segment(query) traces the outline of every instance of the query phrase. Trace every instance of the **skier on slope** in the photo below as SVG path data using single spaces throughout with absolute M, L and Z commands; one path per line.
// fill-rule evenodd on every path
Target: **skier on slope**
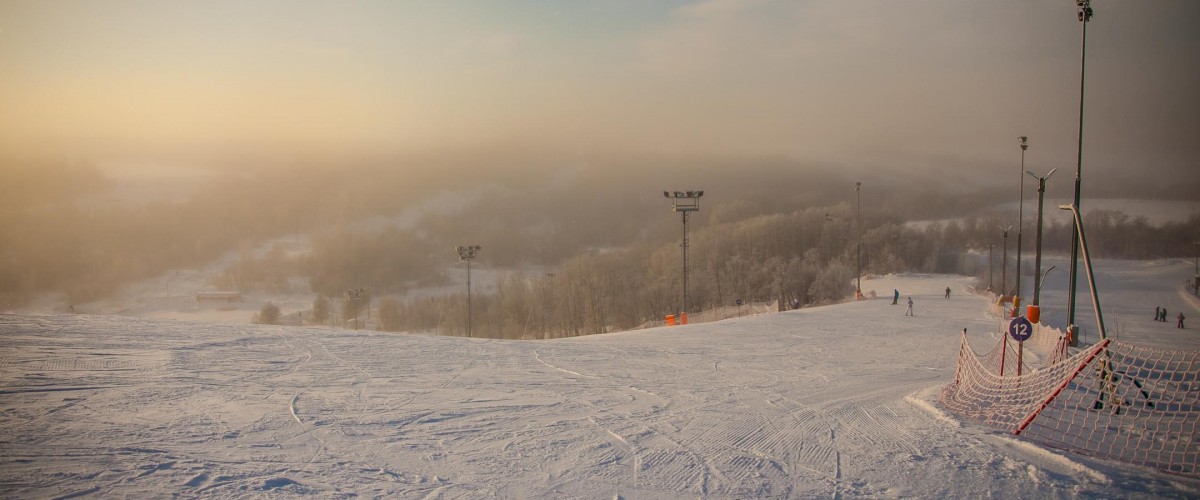
M 1177 328 L 1181 329 L 1185 328 L 1184 323 L 1185 317 L 1181 311 L 1177 317 Z
M 894 295 L 892 305 L 897 305 L 898 303 L 898 299 L 900 295 L 898 291 L 898 289 L 894 289 Z
M 947 287 L 945 291 L 945 298 L 948 299 L 949 299 L 951 292 L 951 288 L 949 287 Z
M 911 297 L 908 297 L 907 304 L 907 309 L 905 315 L 908 316 L 915 316 L 915 313 L 913 311 L 913 301 Z

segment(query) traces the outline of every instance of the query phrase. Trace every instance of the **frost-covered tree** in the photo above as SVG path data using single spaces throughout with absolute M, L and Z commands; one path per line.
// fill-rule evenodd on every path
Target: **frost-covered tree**
M 378 311 L 379 324 L 380 330 L 387 331 L 399 331 L 403 330 L 401 319 L 400 305 L 394 298 L 386 298 L 380 301 Z
M 359 303 L 361 299 L 347 297 L 343 299 L 341 319 L 344 325 L 351 320 L 357 320 L 359 313 L 360 304 Z M 354 325 L 357 329 L 357 324 Z
M 319 294 L 314 301 L 312 307 L 311 322 L 315 324 L 323 324 L 329 319 L 330 309 L 330 302 L 323 294 Z
M 836 302 L 844 300 L 853 293 L 853 287 L 854 271 L 847 265 L 840 263 L 833 263 L 818 272 L 815 280 L 810 287 L 809 294 L 816 303 L 825 303 Z
M 279 323 L 281 313 L 279 307 L 271 302 L 267 302 L 262 308 L 254 317 L 254 323 L 274 325 Z

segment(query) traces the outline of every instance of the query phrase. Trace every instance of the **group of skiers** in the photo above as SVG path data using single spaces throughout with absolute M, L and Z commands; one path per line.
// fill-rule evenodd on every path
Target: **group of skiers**
M 1167 309 L 1157 306 L 1154 321 L 1167 322 Z M 913 301 L 911 297 L 907 297 L 907 308 L 904 316 L 915 316 L 913 309 Z M 1176 317 L 1177 321 L 1177 328 L 1183 329 L 1185 317 L 1181 311 Z M 898 289 L 894 289 L 892 305 L 897 305 L 900 295 Z M 945 291 L 945 298 L 949 299 L 951 292 L 951 288 L 947 287 Z
M 1164 308 L 1156 306 L 1155 318 L 1154 319 L 1155 321 L 1166 322 L 1167 320 L 1167 310 Z M 1184 329 L 1184 320 L 1186 319 L 1183 313 L 1181 312 L 1176 316 L 1177 322 L 1177 328 Z
M 911 297 L 907 297 L 907 308 L 904 316 L 915 316 L 915 313 L 913 311 L 913 301 Z M 894 292 L 892 305 L 898 305 L 898 300 L 900 295 L 898 289 L 894 289 Z M 947 299 L 948 297 L 948 292 L 947 293 Z
M 1154 318 L 1155 321 L 1167 322 L 1167 309 L 1157 306 Z M 915 316 L 913 309 L 913 301 L 911 297 L 907 297 L 907 308 L 904 316 Z M 1183 329 L 1185 317 L 1181 311 L 1176 317 L 1177 321 L 1177 328 Z M 892 305 L 897 305 L 900 295 L 898 289 L 894 289 Z M 951 292 L 951 288 L 947 287 L 945 291 L 945 298 L 949 299 Z

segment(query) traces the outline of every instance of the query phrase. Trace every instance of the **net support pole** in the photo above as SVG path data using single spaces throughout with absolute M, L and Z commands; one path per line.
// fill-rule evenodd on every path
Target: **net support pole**
M 1021 366 L 1023 362 L 1023 341 L 1018 341 L 1018 350 L 1017 373 L 1018 378 L 1021 376 L 1022 368 Z
M 1072 380 L 1082 372 L 1101 351 L 1105 349 L 1111 340 L 1106 338 L 1093 347 L 1091 353 L 1084 361 L 1080 363 L 1072 374 L 1061 382 L 1034 411 L 1025 417 L 1013 432 L 1014 435 L 1020 435 L 1045 408 L 1049 406 L 1054 399 L 1067 387 Z
M 1101 309 L 1097 290 L 1095 284 L 1095 278 L 1088 249 L 1080 212 L 1077 204 L 1073 205 L 1060 205 L 1061 209 L 1069 210 L 1072 212 L 1074 224 L 1078 238 L 1077 242 L 1081 250 L 1089 286 L 1098 328 L 1101 338 L 1106 338 L 1106 330 Z
M 964 349 L 968 348 L 968 344 L 966 335 L 967 333 L 967 328 L 963 328 L 960 343 L 960 349 L 956 363 L 956 370 L 953 385 L 957 386 L 961 375 L 962 359 Z
M 1004 377 L 1005 359 L 1007 351 L 1007 333 L 1002 332 L 1002 339 L 1001 352 L 999 372 L 999 376 Z

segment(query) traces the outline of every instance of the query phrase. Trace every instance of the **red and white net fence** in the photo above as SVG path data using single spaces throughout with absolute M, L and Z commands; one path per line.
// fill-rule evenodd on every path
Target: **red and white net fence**
M 963 333 L 954 381 L 943 388 L 940 400 L 951 411 L 968 420 L 1005 430 L 1042 444 L 1087 455 L 1151 467 L 1188 476 L 1200 475 L 1200 351 L 1165 350 L 1139 347 L 1109 338 L 1068 356 L 1064 343 L 1060 342 L 1043 358 L 1044 366 L 1022 366 L 1018 376 L 1015 342 L 1005 340 L 984 356 L 975 355 Z

